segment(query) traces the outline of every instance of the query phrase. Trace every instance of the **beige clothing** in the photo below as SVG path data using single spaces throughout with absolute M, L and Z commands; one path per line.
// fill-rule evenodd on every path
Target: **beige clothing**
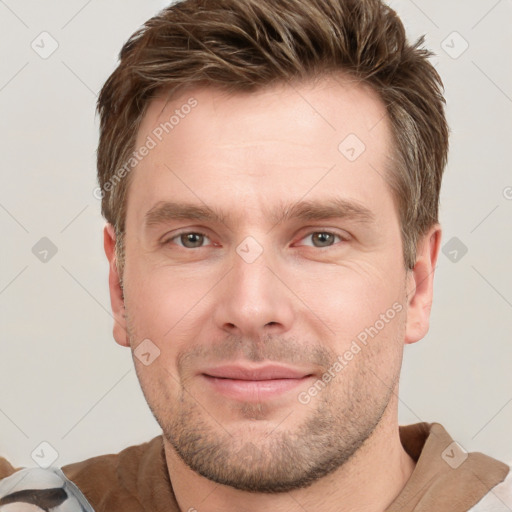
M 512 480 L 509 474 L 510 466 L 481 453 L 466 453 L 457 446 L 443 427 L 437 423 L 420 423 L 400 427 L 400 438 L 405 450 L 417 463 L 412 475 L 400 493 L 388 508 L 388 512 L 509 512 L 512 508 L 512 503 L 506 504 L 503 497 L 512 493 Z M 162 436 L 158 436 L 146 443 L 129 447 L 117 454 L 102 455 L 62 467 L 62 473 L 79 488 L 95 512 L 180 512 L 170 482 L 164 454 Z M 15 469 L 5 459 L 0 458 L 0 481 L 22 468 Z M 2 508 L 2 497 L 0 493 L 0 512 Z

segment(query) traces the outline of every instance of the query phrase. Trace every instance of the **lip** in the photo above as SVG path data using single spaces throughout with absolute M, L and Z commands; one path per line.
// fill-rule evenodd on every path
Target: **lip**
M 225 365 L 206 370 L 201 373 L 211 377 L 240 380 L 254 381 L 258 381 L 278 379 L 299 379 L 311 374 L 307 371 L 280 365 L 251 366 L 233 365 Z
M 236 400 L 254 402 L 262 402 L 281 395 L 303 384 L 313 376 L 310 371 L 278 365 L 252 366 L 229 365 L 224 365 L 202 371 L 201 376 L 215 392 Z

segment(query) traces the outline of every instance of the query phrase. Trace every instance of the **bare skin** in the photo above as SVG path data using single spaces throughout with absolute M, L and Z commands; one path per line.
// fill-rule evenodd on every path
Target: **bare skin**
M 140 127 L 136 147 L 141 147 L 174 112 L 193 98 L 197 103 L 131 171 L 126 224 L 126 259 L 123 296 L 116 266 L 113 227 L 105 226 L 105 250 L 110 263 L 110 289 L 116 342 L 135 350 L 146 339 L 161 352 L 148 366 L 134 356 L 137 373 L 148 404 L 163 430 L 166 459 L 175 494 L 181 511 L 382 511 L 397 497 L 415 467 L 399 441 L 397 395 L 404 343 L 415 343 L 428 332 L 435 266 L 440 245 L 441 228 L 437 224 L 419 241 L 415 269 L 405 271 L 397 207 L 384 176 L 390 171 L 391 135 L 383 104 L 367 87 L 325 77 L 316 84 L 284 85 L 249 94 L 230 94 L 211 88 L 193 88 L 167 102 L 164 96 L 152 100 Z M 221 214 L 217 217 L 199 216 L 177 209 L 176 205 L 194 205 Z M 174 207 L 154 213 L 166 201 Z M 351 133 L 348 147 L 339 144 Z M 291 205 L 308 202 L 301 210 Z

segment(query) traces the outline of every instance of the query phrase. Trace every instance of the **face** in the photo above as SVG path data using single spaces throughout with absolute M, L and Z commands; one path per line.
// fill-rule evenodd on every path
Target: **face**
M 192 89 L 168 102 L 164 96 L 152 100 L 140 128 L 135 147 L 152 146 L 131 175 L 126 218 L 124 302 L 111 274 L 112 303 L 118 321 L 114 331 L 116 341 L 135 350 L 134 363 L 146 399 L 162 429 L 167 446 L 193 470 L 211 480 L 245 490 L 275 492 L 304 487 L 341 466 L 363 445 L 395 402 L 404 340 L 408 337 L 407 313 L 410 306 L 397 210 L 385 178 L 390 163 L 391 137 L 384 106 L 368 88 L 328 78 L 316 84 L 274 87 L 255 93 L 228 94 L 211 88 Z

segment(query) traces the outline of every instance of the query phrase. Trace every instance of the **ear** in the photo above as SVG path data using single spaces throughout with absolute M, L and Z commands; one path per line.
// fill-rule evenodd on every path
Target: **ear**
M 407 282 L 407 297 L 408 307 L 405 338 L 405 343 L 410 344 L 418 341 L 426 335 L 429 329 L 429 322 L 433 296 L 433 288 L 434 274 L 441 243 L 441 237 L 442 231 L 439 224 L 435 224 L 429 230 L 418 242 L 417 247 L 416 263 L 413 269 L 408 271 Z
M 114 318 L 113 335 L 116 342 L 120 345 L 130 347 L 126 326 L 124 299 L 123 292 L 121 286 L 116 262 L 115 249 L 115 243 L 116 241 L 114 227 L 108 222 L 104 229 L 104 247 L 105 253 L 109 262 L 109 283 L 111 306 Z

